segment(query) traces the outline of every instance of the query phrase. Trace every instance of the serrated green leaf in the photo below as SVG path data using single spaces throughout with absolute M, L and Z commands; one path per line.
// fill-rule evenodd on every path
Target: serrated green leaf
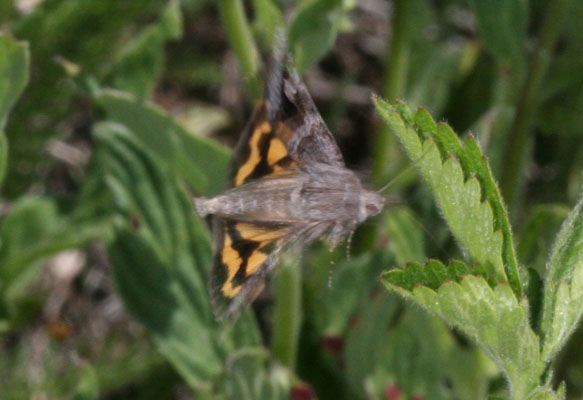
M 212 141 L 197 136 L 187 131 L 156 107 L 149 104 L 143 104 L 120 92 L 104 90 L 97 95 L 96 100 L 106 111 L 108 119 L 126 125 L 152 151 L 157 154 L 194 188 L 197 192 L 208 196 L 217 194 L 226 189 L 227 175 L 230 153 L 228 149 Z
M 509 390 L 516 399 L 525 398 L 530 391 L 534 389 L 545 366 L 539 356 L 539 339 L 531 329 L 526 305 L 518 302 L 510 287 L 504 283 L 491 288 L 484 278 L 471 275 L 464 276 L 460 282 L 452 281 L 445 282 L 436 290 L 423 286 L 417 286 L 410 290 L 394 286 L 390 273 L 385 276 L 384 281 L 387 287 L 414 301 L 445 320 L 449 324 L 463 332 L 476 343 L 480 345 L 505 374 L 509 382 Z
M 437 290 L 441 285 L 447 281 L 451 281 L 460 282 L 467 275 L 471 273 L 470 269 L 465 263 L 455 260 L 447 267 L 438 260 L 430 260 L 423 265 L 417 262 L 408 263 L 405 269 L 395 269 L 383 274 L 383 279 L 398 288 L 409 292 L 418 286 L 426 286 L 432 289 Z M 473 274 L 478 274 L 475 270 Z
M 480 264 L 499 281 L 508 281 L 518 297 L 522 294 L 522 287 L 519 279 L 511 232 L 506 210 L 502 202 L 486 160 L 474 138 L 470 137 L 462 144 L 450 127 L 444 124 L 436 124 L 431 117 L 423 108 L 415 113 L 403 103 L 398 102 L 393 106 L 377 98 L 375 104 L 378 111 L 396 136 L 400 139 L 410 158 L 419 169 L 434 195 L 452 232 L 461 246 L 472 260 Z
M 500 61 L 509 66 L 516 66 L 524 63 L 526 36 L 526 32 L 528 24 L 528 9 L 526 0 L 472 0 L 471 2 L 474 9 L 480 35 L 486 46 Z
M 565 343 L 578 324 L 583 313 L 583 266 L 583 196 L 566 218 L 555 241 L 547 266 L 544 288 L 541 328 L 543 335 L 543 357 L 545 361 L 551 360 Z
M 538 387 L 532 392 L 528 395 L 527 400 L 565 400 L 565 393 L 557 392 L 553 391 L 551 388 L 545 387 Z

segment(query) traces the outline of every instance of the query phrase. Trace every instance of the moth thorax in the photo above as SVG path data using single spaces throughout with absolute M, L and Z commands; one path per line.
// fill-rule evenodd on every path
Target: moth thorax
M 368 218 L 379 214 L 383 209 L 385 205 L 385 198 L 377 192 L 362 190 L 360 198 L 359 221 L 362 222 Z

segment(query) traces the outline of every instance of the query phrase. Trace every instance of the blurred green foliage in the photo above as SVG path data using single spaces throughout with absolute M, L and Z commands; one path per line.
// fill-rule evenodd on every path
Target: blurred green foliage
M 583 3 L 577 0 L 359 1 L 341 0 L 226 0 L 102 1 L 46 0 L 37 2 L 0 1 L 0 374 L 0 398 L 183 398 L 185 392 L 197 398 L 262 399 L 306 398 L 367 399 L 563 399 L 583 396 L 581 358 L 560 350 L 580 348 L 583 336 L 577 328 L 583 308 L 583 207 L 581 177 L 583 158 Z M 206 284 L 213 249 L 208 229 L 195 213 L 190 192 L 211 197 L 225 189 L 230 150 L 251 110 L 251 102 L 261 97 L 265 59 L 281 29 L 287 29 L 289 47 L 318 104 L 351 165 L 361 169 L 373 165 L 375 183 L 391 182 L 388 191 L 400 200 L 356 234 L 353 255 L 317 244 L 303 253 L 301 261 L 290 260 L 269 290 L 232 325 L 219 325 L 212 314 Z M 67 264 L 54 256 L 83 253 L 85 261 L 67 275 Z M 98 275 L 114 282 L 92 290 Z M 370 90 L 388 98 L 367 101 Z M 421 179 L 405 167 L 412 163 Z

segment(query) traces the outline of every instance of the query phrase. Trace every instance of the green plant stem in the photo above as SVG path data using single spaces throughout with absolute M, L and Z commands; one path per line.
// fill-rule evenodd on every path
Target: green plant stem
M 543 78 L 545 74 L 562 25 L 563 18 L 568 8 L 569 0 L 551 0 L 547 7 L 547 11 L 538 42 L 537 48 L 532 57 L 527 75 L 523 86 L 503 158 L 504 173 L 501 177 L 500 185 L 502 194 L 510 209 L 513 210 L 520 188 L 525 164 L 531 149 L 531 127 L 537 104 L 537 94 Z
M 239 62 L 246 83 L 248 94 L 252 101 L 258 99 L 261 94 L 261 86 L 259 77 L 259 73 L 261 61 L 259 55 L 250 27 L 247 20 L 241 0 L 218 0 L 219 8 L 224 27 L 226 27 L 229 40 Z
M 406 86 L 409 63 L 410 45 L 411 17 L 413 8 L 411 0 L 395 0 L 393 4 L 392 26 L 393 26 L 392 40 L 386 54 L 386 72 L 383 93 L 383 97 L 392 101 L 396 98 L 404 95 Z M 373 156 L 373 176 L 375 184 L 379 188 L 383 187 L 387 182 L 391 181 L 390 167 L 393 175 L 399 173 L 399 150 L 395 139 L 386 124 L 380 124 L 373 142 L 372 152 Z M 357 253 L 368 251 L 373 248 L 377 241 L 378 223 L 371 223 L 360 229 L 354 240 L 354 247 Z
M 301 271 L 297 266 L 284 262 L 278 274 L 276 284 L 276 291 L 277 295 L 274 313 L 274 328 L 272 346 L 273 356 L 292 371 L 295 366 L 299 334 L 299 330 L 301 323 Z
M 409 64 L 410 44 L 410 25 L 412 10 L 411 0 L 394 0 L 393 21 L 393 33 L 390 47 L 387 52 L 387 60 L 386 58 L 387 70 L 385 80 L 383 96 L 392 102 L 396 97 L 403 96 L 405 91 Z M 392 156 L 395 151 L 395 141 L 390 131 L 383 123 L 378 131 L 374 149 L 374 162 L 373 171 L 375 180 L 377 184 L 382 185 L 387 176 L 387 167 Z
M 8 154 L 9 156 L 8 147 L 8 140 L 4 132 L 0 131 L 0 186 L 5 178 L 8 162 Z

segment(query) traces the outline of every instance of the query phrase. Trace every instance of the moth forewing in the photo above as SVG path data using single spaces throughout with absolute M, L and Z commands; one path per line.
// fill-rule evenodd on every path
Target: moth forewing
M 298 74 L 291 66 L 276 65 L 274 75 L 267 79 L 266 99 L 257 108 L 243 132 L 235 150 L 231 178 L 234 187 L 211 199 L 195 198 L 195 206 L 200 216 L 210 216 L 215 240 L 215 252 L 209 285 L 214 310 L 219 319 L 236 317 L 241 306 L 253 299 L 261 289 L 266 275 L 276 266 L 279 254 L 283 249 L 304 246 L 318 239 L 327 239 L 334 245 L 352 233 L 357 226 L 367 218 L 380 213 L 386 201 L 379 193 L 366 190 L 355 173 L 346 168 L 339 149 Z

